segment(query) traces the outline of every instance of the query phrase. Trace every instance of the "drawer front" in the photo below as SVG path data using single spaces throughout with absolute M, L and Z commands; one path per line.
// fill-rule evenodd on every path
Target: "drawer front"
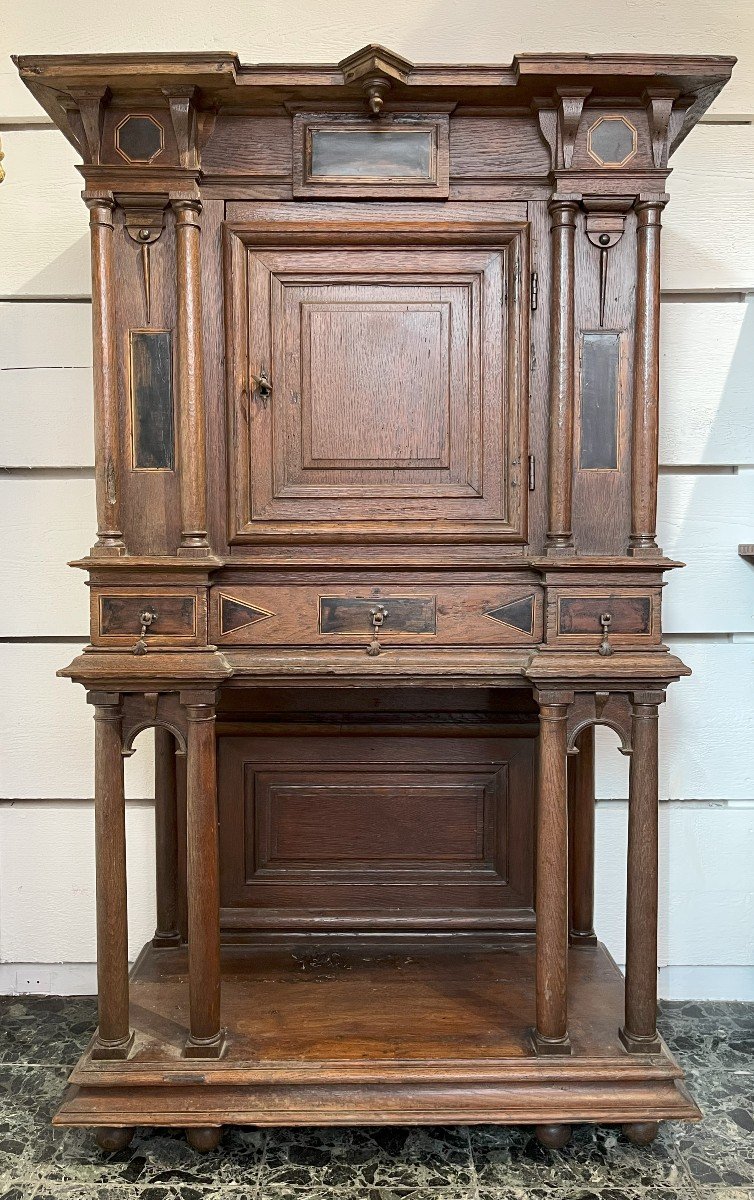
M 125 589 L 92 589 L 92 641 L 98 644 L 124 645 L 134 643 L 142 634 L 145 613 L 150 615 L 144 635 L 148 645 L 195 644 L 204 641 L 206 625 L 206 605 L 203 592 Z
M 618 645 L 656 643 L 660 642 L 660 589 L 639 592 L 632 589 L 618 590 L 611 592 L 590 590 L 581 592 L 569 590 L 551 592 L 548 614 L 548 640 L 561 644 L 578 645 L 591 649 L 600 644 L 603 636 L 603 617 L 609 616 L 608 632 L 610 643 Z
M 542 592 L 536 585 L 462 584 L 442 587 L 334 586 L 327 589 L 311 585 L 287 586 L 218 585 L 212 592 L 210 624 L 212 641 L 221 645 L 269 646 L 366 646 L 373 637 L 376 613 L 380 643 L 386 645 L 526 645 L 542 640 Z

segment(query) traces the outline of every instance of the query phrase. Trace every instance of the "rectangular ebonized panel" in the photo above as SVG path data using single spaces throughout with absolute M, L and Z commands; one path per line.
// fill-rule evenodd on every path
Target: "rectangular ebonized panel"
M 171 332 L 164 330 L 131 330 L 130 335 L 130 383 L 132 438 L 132 464 L 135 470 L 174 470 L 174 422 L 173 413 Z
M 634 597 L 610 595 L 591 597 L 561 597 L 559 601 L 558 618 L 558 633 L 563 634 L 576 634 L 599 633 L 601 629 L 601 616 L 608 613 L 611 618 L 610 633 L 647 634 L 651 633 L 651 600 L 649 596 L 638 596 Z
M 387 631 L 418 633 L 436 633 L 436 600 L 434 596 L 362 598 L 329 596 L 322 596 L 319 601 L 319 627 L 321 633 L 369 632 L 372 628 L 372 610 L 378 607 L 386 610 L 382 630 Z
M 435 199 L 448 197 L 449 188 L 449 119 L 447 114 L 388 114 L 376 120 L 349 113 L 319 113 L 296 113 L 293 122 L 293 154 L 292 171 L 294 196 L 342 196 L 384 198 L 395 196 Z
M 196 632 L 196 598 L 192 595 L 148 594 L 138 593 L 105 595 L 99 596 L 99 632 L 101 636 L 138 635 L 141 629 L 141 614 L 146 611 L 156 614 L 149 628 L 149 635 L 163 635 L 194 636 Z
M 353 128 L 314 128 L 310 130 L 309 174 L 312 179 L 370 178 L 384 180 L 413 179 L 430 181 L 433 176 L 433 132 L 431 128 L 416 129 L 384 128 L 374 126 Z
M 581 364 L 580 465 L 581 470 L 618 470 L 618 395 L 620 336 L 617 332 L 594 331 L 583 333 Z

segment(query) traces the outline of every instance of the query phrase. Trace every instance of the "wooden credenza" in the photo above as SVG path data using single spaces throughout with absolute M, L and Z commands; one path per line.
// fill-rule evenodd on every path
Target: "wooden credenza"
M 91 598 L 91 644 L 61 673 L 85 686 L 95 717 L 99 1024 L 54 1121 L 96 1128 L 102 1146 L 125 1146 L 135 1124 L 184 1126 L 197 1149 L 217 1145 L 222 1124 L 531 1122 L 546 1145 L 563 1145 L 572 1122 L 618 1122 L 633 1141 L 651 1141 L 660 1120 L 698 1118 L 679 1069 L 656 1033 L 657 709 L 686 667 L 662 645 L 661 593 L 669 562 L 656 543 L 660 228 L 670 156 L 731 75 L 731 58 L 523 55 L 510 66 L 419 66 L 373 45 L 332 66 L 243 66 L 229 53 L 19 58 L 21 77 L 81 156 L 92 246 L 98 535 L 85 559 Z M 594 725 L 610 725 L 630 759 L 626 981 L 593 933 Z M 157 931 L 128 976 L 123 758 L 146 727 L 156 728 Z

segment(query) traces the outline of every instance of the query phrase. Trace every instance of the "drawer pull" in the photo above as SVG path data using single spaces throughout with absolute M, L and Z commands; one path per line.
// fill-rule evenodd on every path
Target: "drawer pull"
M 370 608 L 371 621 L 373 632 L 373 637 L 366 650 L 367 655 L 372 656 L 376 656 L 380 654 L 382 649 L 379 639 L 379 634 L 384 622 L 388 616 L 388 610 L 381 605 Z
M 602 640 L 598 651 L 601 656 L 609 656 L 613 654 L 614 650 L 609 641 L 609 630 L 612 620 L 610 613 L 603 613 L 600 617 L 600 624 L 602 632 Z
M 139 619 L 141 623 L 141 629 L 139 639 L 132 648 L 132 654 L 141 656 L 147 653 L 148 647 L 145 638 L 150 627 L 157 619 L 158 615 L 155 611 L 145 610 L 140 613 Z

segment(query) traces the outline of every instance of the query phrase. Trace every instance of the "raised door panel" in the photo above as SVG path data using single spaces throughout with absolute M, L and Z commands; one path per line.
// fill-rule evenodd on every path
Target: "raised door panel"
M 337 926 L 344 929 L 368 921 L 378 928 L 423 928 L 430 921 L 437 926 L 531 927 L 532 740 L 480 737 L 294 737 L 274 737 L 222 737 L 220 743 L 220 827 L 223 923 L 232 928 Z
M 353 227 L 330 232 L 329 245 L 254 245 L 254 230 L 230 231 L 228 262 L 235 299 L 229 359 L 240 376 L 232 385 L 238 395 L 231 469 L 231 540 L 339 541 L 367 536 L 385 540 L 525 540 L 523 477 L 525 418 L 524 322 L 518 295 L 525 244 L 523 228 L 498 226 L 463 233 L 468 244 L 452 245 L 452 224 L 404 236 L 423 245 L 379 244 L 379 232 L 371 228 L 366 245 L 356 244 Z M 316 231 L 302 227 L 295 240 L 315 239 Z M 246 295 L 237 280 L 247 280 Z

